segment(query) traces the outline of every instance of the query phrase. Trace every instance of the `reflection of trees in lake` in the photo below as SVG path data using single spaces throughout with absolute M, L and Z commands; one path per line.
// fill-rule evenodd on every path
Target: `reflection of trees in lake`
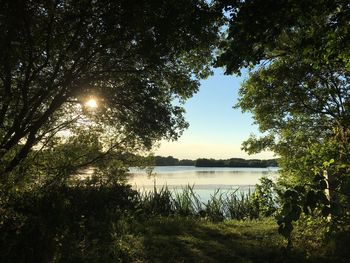
M 277 173 L 277 171 L 269 171 L 271 170 L 265 171 L 260 171 L 262 170 L 257 171 L 231 170 L 209 170 L 207 171 L 195 171 L 195 174 L 198 176 L 206 176 L 206 175 L 210 176 L 213 174 L 255 174 L 253 175 L 260 174 L 267 175 Z

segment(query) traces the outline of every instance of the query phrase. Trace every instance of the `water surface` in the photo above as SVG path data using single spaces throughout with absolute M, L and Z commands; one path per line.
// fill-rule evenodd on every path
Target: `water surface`
M 233 191 L 235 190 L 243 192 L 253 191 L 255 184 L 259 183 L 259 179 L 264 176 L 274 180 L 278 173 L 278 168 L 274 167 L 268 168 L 229 168 L 182 166 L 156 166 L 150 176 L 145 170 L 133 168 L 130 171 L 129 183 L 136 189 L 143 191 L 152 191 L 155 187 L 158 189 L 165 186 L 175 191 L 181 191 L 182 188 L 188 185 L 193 185 L 196 192 L 203 200 L 207 200 L 218 188 L 222 191 Z

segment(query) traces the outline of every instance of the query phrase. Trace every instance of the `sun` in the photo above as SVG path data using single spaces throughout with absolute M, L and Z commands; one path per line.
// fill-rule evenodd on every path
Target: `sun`
M 91 98 L 85 103 L 85 107 L 86 106 L 89 108 L 93 109 L 98 107 L 98 105 L 96 99 L 92 98 Z

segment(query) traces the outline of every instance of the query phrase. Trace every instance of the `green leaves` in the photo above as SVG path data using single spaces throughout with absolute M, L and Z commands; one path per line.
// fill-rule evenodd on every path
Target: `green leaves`
M 176 97 L 182 102 L 192 96 L 198 89 L 200 79 L 209 75 L 220 24 L 221 13 L 203 0 L 159 1 L 128 1 L 124 0 L 110 1 L 69 0 L 61 2 L 50 1 L 42 2 L 32 2 L 4 3 L 0 12 L 0 28 L 3 33 L 0 37 L 0 76 L 3 81 L 0 82 L 0 173 L 11 172 L 28 156 L 35 145 L 48 145 L 60 130 L 71 130 L 74 124 L 85 126 L 88 122 L 104 128 L 105 136 L 124 137 L 136 145 L 135 150 L 142 146 L 149 149 L 155 141 L 162 139 L 177 139 L 188 125 L 184 119 L 182 105 L 174 105 L 173 101 Z M 94 114 L 89 114 L 81 108 L 88 96 L 96 96 L 100 103 Z
M 265 0 L 267 1 L 252 0 L 231 2 L 226 6 L 230 13 L 228 33 L 224 42 L 224 49 L 217 61 L 217 66 L 225 66 L 227 74 L 238 73 L 245 68 L 251 69 L 249 75 L 241 87 L 238 105 L 243 111 L 252 113 L 255 121 L 264 137 L 258 138 L 253 136 L 243 143 L 243 149 L 250 153 L 255 153 L 265 150 L 273 150 L 280 158 L 281 176 L 279 182 L 288 189 L 282 196 L 283 201 L 282 216 L 279 222 L 281 234 L 288 236 L 292 230 L 292 222 L 297 221 L 301 213 L 312 213 L 316 210 L 320 210 L 324 216 L 335 213 L 334 207 L 342 203 L 344 216 L 349 212 L 349 201 L 343 189 L 348 189 L 345 177 L 349 179 L 350 125 L 349 109 L 350 91 L 349 56 L 349 47 L 350 33 L 348 24 L 350 11 L 348 1 L 308 0 L 304 1 L 290 0 L 283 1 Z M 311 171 L 318 172 L 315 177 Z
M 325 192 L 327 188 L 327 183 L 322 173 L 317 173 L 314 177 L 314 183 L 305 185 L 299 185 L 292 188 L 286 190 L 283 194 L 282 199 L 283 203 L 280 215 L 278 220 L 279 228 L 279 233 L 285 237 L 289 239 L 293 229 L 292 223 L 300 219 L 301 214 L 304 213 L 308 215 L 313 213 L 315 210 L 320 209 L 322 215 L 326 217 L 332 212 L 330 206 L 330 201 Z

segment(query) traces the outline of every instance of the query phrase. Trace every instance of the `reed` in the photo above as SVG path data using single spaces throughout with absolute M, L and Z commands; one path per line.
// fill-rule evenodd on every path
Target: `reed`
M 225 199 L 226 207 L 226 217 L 232 219 L 242 220 L 247 219 L 254 219 L 258 218 L 260 213 L 257 210 L 257 206 L 255 205 L 255 201 L 253 198 L 253 193 L 249 188 L 248 193 L 240 192 L 238 192 L 238 188 L 235 192 L 228 193 L 226 196 L 226 201 Z
M 188 185 L 185 187 L 181 189 L 183 190 L 179 191 L 174 190 L 173 194 L 173 205 L 175 214 L 182 216 L 195 216 L 199 215 L 203 205 L 200 200 L 198 195 L 195 193 L 194 189 L 194 185 Z
M 139 200 L 140 208 L 141 212 L 147 215 L 157 215 L 168 216 L 174 214 L 173 198 L 172 193 L 167 186 L 165 186 L 158 190 L 155 185 L 153 191 L 147 191 L 139 192 L 138 198 Z
M 225 193 L 223 192 L 219 189 L 218 189 L 216 190 L 215 190 L 214 194 L 210 196 L 210 198 L 205 205 L 205 209 L 206 217 L 210 220 L 215 222 L 222 221 L 224 220 L 225 216 L 225 209 L 226 205 L 224 197 Z
M 228 219 L 235 219 L 239 220 L 254 219 L 261 217 L 261 212 L 256 202 L 256 198 L 253 198 L 254 192 L 250 190 L 247 192 L 242 192 L 238 189 L 234 189 L 227 191 L 223 191 L 219 189 L 215 190 L 206 203 L 202 202 L 196 193 L 193 185 L 188 185 L 180 190 L 170 190 L 166 185 L 159 189 L 157 189 L 155 185 L 153 191 L 150 191 L 139 193 L 139 201 L 142 212 L 147 215 L 157 215 L 166 216 L 175 215 L 187 217 L 205 218 L 211 221 L 219 222 Z

